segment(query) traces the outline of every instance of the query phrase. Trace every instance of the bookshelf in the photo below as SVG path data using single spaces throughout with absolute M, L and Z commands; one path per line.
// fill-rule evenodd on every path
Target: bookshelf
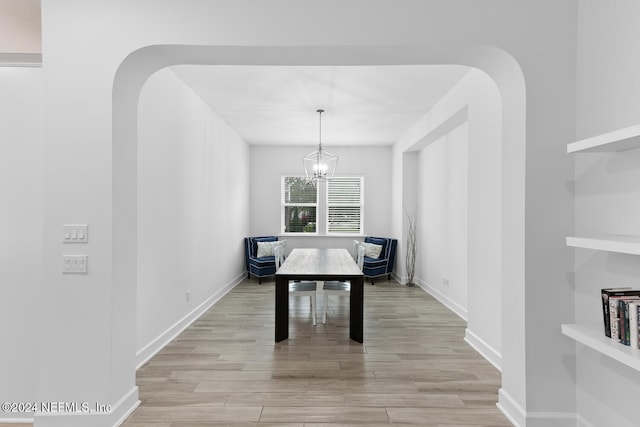
M 596 328 L 582 324 L 561 324 L 561 330 L 563 334 L 601 354 L 609 357 L 635 370 L 640 371 L 640 349 L 624 345 L 606 337 L 602 326 Z M 605 133 L 600 135 L 576 141 L 567 145 L 567 153 L 613 153 L 640 148 L 640 124 Z M 616 235 L 584 235 L 566 237 L 566 245 L 570 247 L 634 255 L 640 255 L 640 236 Z
M 567 145 L 567 153 L 607 152 L 616 152 L 640 148 L 640 125 L 633 126 L 612 131 L 607 133 L 584 139 L 571 143 Z
M 640 371 L 640 349 L 633 348 L 616 342 L 605 336 L 601 326 L 598 330 L 578 324 L 563 324 L 561 327 L 562 333 L 578 342 L 631 368 Z
M 625 254 L 640 255 L 640 237 L 619 235 L 611 235 L 609 236 L 571 236 L 566 238 L 566 242 L 567 246 L 578 248 L 598 250 Z

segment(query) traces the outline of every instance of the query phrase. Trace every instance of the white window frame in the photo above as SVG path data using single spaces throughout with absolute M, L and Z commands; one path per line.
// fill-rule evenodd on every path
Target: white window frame
M 331 181 L 324 181 L 318 182 L 316 190 L 316 203 L 290 203 L 285 201 L 285 196 L 286 192 L 284 187 L 286 178 L 304 178 L 306 175 L 294 174 L 282 174 L 280 181 L 281 210 L 280 221 L 280 234 L 290 236 L 327 236 L 348 237 L 355 236 L 362 237 L 364 234 L 364 176 L 360 175 L 344 176 L 333 177 L 333 180 L 359 180 L 360 184 L 360 194 L 358 203 L 336 203 L 330 204 L 329 199 L 329 186 Z M 285 231 L 285 214 L 287 206 L 307 206 L 316 208 L 316 225 L 315 232 L 289 232 Z M 359 232 L 331 232 L 329 226 L 330 208 L 335 206 L 344 207 L 356 207 L 360 209 L 360 215 Z
M 280 233 L 283 235 L 287 235 L 312 236 L 319 235 L 319 219 L 318 217 L 321 211 L 319 206 L 320 196 L 319 186 L 316 186 L 316 203 L 286 202 L 285 197 L 285 182 L 287 178 L 304 178 L 305 175 L 287 174 L 281 176 L 280 184 L 281 204 L 281 216 L 280 214 L 281 229 Z M 315 232 L 286 232 L 285 227 L 286 222 L 285 217 L 286 207 L 290 206 L 299 206 L 316 207 L 316 223 Z

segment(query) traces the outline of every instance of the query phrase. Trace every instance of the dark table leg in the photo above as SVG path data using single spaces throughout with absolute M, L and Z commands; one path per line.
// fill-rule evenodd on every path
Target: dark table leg
M 275 279 L 275 341 L 278 342 L 288 339 L 289 301 L 288 283 L 289 279 L 284 276 L 280 276 L 276 275 Z
M 363 314 L 364 292 L 364 276 L 349 279 L 351 283 L 350 302 L 350 338 L 355 341 L 363 344 Z

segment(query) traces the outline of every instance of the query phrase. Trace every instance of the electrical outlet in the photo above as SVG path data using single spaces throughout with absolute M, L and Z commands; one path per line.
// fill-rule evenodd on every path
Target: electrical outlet
M 447 278 L 443 279 L 443 286 L 448 287 L 449 287 L 450 281 L 449 283 L 449 279 L 445 279 Z

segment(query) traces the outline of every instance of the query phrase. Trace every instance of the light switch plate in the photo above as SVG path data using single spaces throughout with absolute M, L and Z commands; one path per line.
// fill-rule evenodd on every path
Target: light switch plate
M 62 272 L 66 274 L 87 274 L 88 255 L 62 255 Z
M 88 243 L 88 224 L 63 224 L 62 237 L 63 243 Z

